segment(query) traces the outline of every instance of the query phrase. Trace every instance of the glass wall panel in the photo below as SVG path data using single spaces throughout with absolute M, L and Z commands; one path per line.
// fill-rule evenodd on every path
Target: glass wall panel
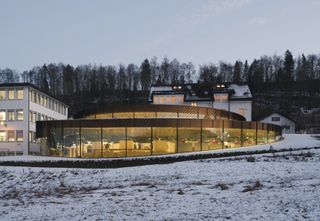
M 101 144 L 101 129 L 100 127 L 98 128 L 81 128 L 81 147 L 82 155 L 80 155 L 84 158 L 98 158 L 102 157 L 101 151 L 102 153 Z
M 268 142 L 268 140 L 267 135 L 268 137 L 267 130 L 267 125 L 265 124 L 260 124 L 259 122 L 258 127 L 257 140 L 257 144 L 264 144 Z
M 256 126 L 257 126 L 256 122 L 242 122 L 243 132 L 242 131 L 242 136 L 243 146 L 249 146 L 256 145 Z
M 113 118 L 133 118 L 133 112 L 117 112 L 119 113 L 114 113 L 113 116 Z
M 175 112 L 157 112 L 157 118 L 177 118 L 178 116 L 179 115 Z
M 180 127 L 182 128 L 178 128 L 178 152 L 185 152 L 200 151 L 201 149 L 201 142 L 200 144 L 201 136 L 201 132 L 200 128 L 186 128 Z
M 232 148 L 241 147 L 241 125 L 233 125 L 233 122 L 230 122 L 224 121 L 224 148 Z M 234 128 L 232 127 L 237 127 L 235 126 L 239 126 L 238 128 Z
M 271 143 L 276 141 L 275 137 L 275 133 L 274 128 L 273 128 L 269 130 L 268 135 L 268 142 Z
M 48 152 L 49 156 L 62 156 L 63 150 L 62 146 L 63 142 L 62 135 L 62 128 L 60 127 L 52 127 L 49 132 L 47 139 L 47 144 Z
M 151 127 L 128 127 L 127 130 L 127 156 L 138 156 L 151 155 L 152 152 L 151 147 Z
M 222 129 L 220 128 L 203 128 L 202 131 L 202 150 L 208 150 L 221 149 L 222 147 L 222 139 L 221 135 Z
M 135 112 L 134 115 L 135 118 L 156 118 L 156 113 L 154 112 Z
M 176 139 L 176 128 L 174 127 L 154 127 L 153 130 L 153 154 L 156 155 L 163 154 L 176 153 L 177 149 L 176 144 L 177 140 Z
M 105 119 L 111 119 L 112 117 L 112 113 L 100 113 L 102 114 L 98 113 L 100 114 L 96 114 L 96 117 L 95 115 L 91 115 L 85 118 L 90 118 Z
M 126 131 L 125 127 L 116 127 L 114 128 L 103 128 L 103 144 L 102 151 L 103 157 L 125 157 L 126 155 Z
M 64 139 L 63 141 L 64 145 L 63 152 L 63 156 L 68 157 L 79 157 L 81 156 L 80 149 L 80 129 L 78 128 L 64 128 L 63 134 Z
M 244 128 L 243 131 L 243 146 L 249 146 L 256 145 L 256 131 L 255 127 L 254 129 L 248 129 Z

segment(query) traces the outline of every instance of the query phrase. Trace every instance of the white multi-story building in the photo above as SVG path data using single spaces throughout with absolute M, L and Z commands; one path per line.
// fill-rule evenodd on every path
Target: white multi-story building
M 34 86 L 28 83 L 13 83 L 11 84 L 0 84 L 0 152 L 12 154 L 21 154 L 25 155 L 30 154 L 36 154 L 41 152 L 39 144 L 35 137 L 36 128 L 35 121 L 48 120 L 62 120 L 68 118 L 68 106 L 57 99 L 43 92 Z
M 221 109 L 240 114 L 245 117 L 247 121 L 252 121 L 252 95 L 248 86 L 249 85 L 229 84 L 183 84 L 185 85 L 180 85 L 152 86 L 150 92 L 149 96 L 148 101 L 153 104 L 164 104 L 197 106 L 206 107 L 211 107 L 217 109 Z

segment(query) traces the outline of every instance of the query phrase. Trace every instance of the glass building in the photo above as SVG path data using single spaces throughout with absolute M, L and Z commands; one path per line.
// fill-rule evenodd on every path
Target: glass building
M 203 107 L 164 105 L 141 105 L 137 106 L 123 106 L 100 109 L 95 112 L 83 112 L 77 115 L 77 119 L 71 120 L 37 121 L 37 137 L 40 138 L 42 147 L 42 155 L 87 158 L 104 158 L 145 156 L 192 152 L 213 150 L 229 148 L 236 148 L 274 142 L 281 136 L 281 128 L 275 125 L 256 122 L 247 122 L 241 115 L 226 111 Z

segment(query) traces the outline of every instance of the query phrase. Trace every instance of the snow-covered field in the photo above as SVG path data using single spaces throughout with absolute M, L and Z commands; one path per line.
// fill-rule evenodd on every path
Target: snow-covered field
M 320 220 L 320 148 L 314 148 L 309 150 L 284 152 L 275 154 L 258 155 L 250 157 L 235 157 L 205 160 L 189 161 L 163 165 L 154 165 L 114 169 L 76 169 L 0 167 L 0 220 Z M 288 144 L 291 148 L 311 147 L 320 147 L 320 142 L 307 136 L 289 136 L 282 142 L 274 144 L 274 148 L 288 148 Z

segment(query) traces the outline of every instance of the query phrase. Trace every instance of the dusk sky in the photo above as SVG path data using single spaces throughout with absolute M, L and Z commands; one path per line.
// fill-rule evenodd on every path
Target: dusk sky
M 0 0 L 0 69 L 9 68 L 21 71 L 46 63 L 61 63 L 76 65 L 92 63 L 97 65 L 140 63 L 146 58 L 157 56 L 159 63 L 165 55 L 170 59 L 176 58 L 181 62 L 193 62 L 197 69 L 199 64 L 212 62 L 216 63 L 222 60 L 234 63 L 237 59 L 250 61 L 263 55 L 283 55 L 286 49 L 291 50 L 294 56 L 303 53 L 307 54 L 320 53 L 320 31 L 319 27 L 320 15 L 320 0 L 190 0 L 71 0 L 54 0 L 49 1 L 37 0 Z

